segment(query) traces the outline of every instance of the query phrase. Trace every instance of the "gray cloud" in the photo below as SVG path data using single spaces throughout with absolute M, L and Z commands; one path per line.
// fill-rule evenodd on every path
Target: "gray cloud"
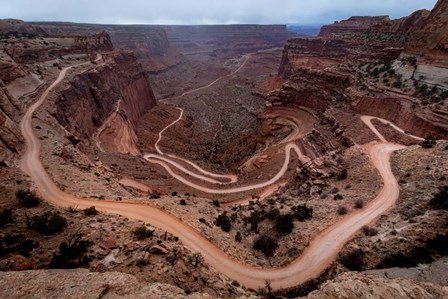
M 249 23 L 270 24 L 296 23 L 307 24 L 323 24 L 346 18 L 353 15 L 389 15 L 394 18 L 402 17 L 422 8 L 431 9 L 435 4 L 436 0 L 207 0 L 110 0 L 13 0 L 1 0 L 0 5 L 0 18 L 16 18 L 31 21 L 66 21 L 96 23 L 117 24 L 221 24 Z

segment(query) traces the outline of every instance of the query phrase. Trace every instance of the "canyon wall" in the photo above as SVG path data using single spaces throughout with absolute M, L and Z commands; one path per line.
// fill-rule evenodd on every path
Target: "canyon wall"
M 175 49 L 171 45 L 163 28 L 159 26 L 149 25 L 111 25 L 89 24 L 66 23 L 56 22 L 46 22 L 42 23 L 34 23 L 51 35 L 91 35 L 101 31 L 106 31 L 111 37 L 114 48 L 130 50 L 134 51 L 135 55 L 143 67 L 145 71 L 152 72 L 160 72 L 179 63 L 179 55 Z
M 421 28 L 430 14 L 430 11 L 423 9 L 424 10 L 419 10 L 415 12 L 408 16 L 398 19 L 386 21 L 381 23 L 373 24 L 370 30 L 373 31 L 391 32 L 400 33 L 410 33 L 412 34 L 421 29 Z
M 257 50 L 283 46 L 287 39 L 297 35 L 287 31 L 286 25 L 205 25 L 201 26 L 163 26 L 167 34 L 169 40 L 178 50 L 193 50 L 198 47 L 207 47 L 219 49 L 227 49 L 227 51 L 252 52 Z
M 412 55 L 416 55 L 429 64 L 442 67 L 448 67 L 448 0 L 439 0 L 434 8 L 426 19 L 421 28 L 414 36 L 412 40 L 406 45 L 406 52 Z
M 328 37 L 334 34 L 350 33 L 365 32 L 369 30 L 371 26 L 376 24 L 385 22 L 390 21 L 389 16 L 376 16 L 372 17 L 368 16 L 353 16 L 346 20 L 339 21 L 335 21 L 335 23 L 328 25 L 323 25 L 318 36 L 323 37 Z
M 107 33 L 103 31 L 91 36 L 70 36 L 38 37 L 26 39 L 10 39 L 2 46 L 2 50 L 13 59 L 15 63 L 21 64 L 32 63 L 51 60 L 66 55 L 93 53 L 100 51 L 110 51 L 114 49 Z
M 138 120 L 147 110 L 156 105 L 156 101 L 146 74 L 131 51 L 117 51 L 106 55 L 106 62 L 99 64 L 96 68 L 77 75 L 71 80 L 68 88 L 60 92 L 60 96 L 55 101 L 55 108 L 54 115 L 61 125 L 79 139 L 89 140 L 110 114 L 117 110 L 118 103 L 121 99 L 122 105 L 118 109 L 123 110 L 130 125 L 135 126 Z

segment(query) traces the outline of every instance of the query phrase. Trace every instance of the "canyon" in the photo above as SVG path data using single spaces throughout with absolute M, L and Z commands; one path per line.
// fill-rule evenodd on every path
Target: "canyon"
M 321 298 L 393 296 L 400 298 L 442 298 L 448 295 L 444 246 L 448 229 L 447 208 L 434 207 L 434 198 L 442 197 L 447 184 L 448 112 L 448 74 L 446 49 L 448 1 L 439 0 L 432 11 L 420 10 L 402 19 L 357 16 L 322 27 L 318 37 L 305 37 L 289 32 L 286 25 L 110 25 L 0 20 L 0 189 L 4 195 L 0 208 L 4 221 L 0 235 L 0 296 L 70 296 L 70 289 L 82 296 L 178 298 Z M 36 230 L 36 218 L 57 214 L 67 222 L 62 231 L 48 236 Z M 65 257 L 63 266 L 54 266 L 66 246 L 75 246 L 88 246 L 73 258 Z M 27 208 L 20 199 L 24 191 L 41 199 L 35 207 Z M 86 285 L 85 290 L 74 290 L 76 283 Z M 50 268 L 87 268 L 57 271 Z M 34 277 L 32 286 L 23 282 Z

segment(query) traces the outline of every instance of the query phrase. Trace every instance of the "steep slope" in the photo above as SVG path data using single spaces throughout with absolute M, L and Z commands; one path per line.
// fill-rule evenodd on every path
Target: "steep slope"
M 157 104 L 147 77 L 131 51 L 118 51 L 104 55 L 105 61 L 92 70 L 79 74 L 72 79 L 68 87 L 61 91 L 60 95 L 55 101 L 54 115 L 61 125 L 79 139 L 87 141 L 93 136 L 95 132 L 111 114 L 118 112 L 121 116 L 107 126 L 104 131 L 110 130 L 114 131 L 127 125 L 131 133 L 136 126 L 138 120 L 145 112 Z M 110 150 L 117 150 L 118 141 L 111 139 Z

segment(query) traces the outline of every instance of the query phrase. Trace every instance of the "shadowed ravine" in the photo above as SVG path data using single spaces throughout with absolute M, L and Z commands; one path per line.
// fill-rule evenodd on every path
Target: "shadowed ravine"
M 392 152 L 404 148 L 404 146 L 383 142 L 369 144 L 361 147 L 369 154 L 373 165 L 379 172 L 383 180 L 384 184 L 377 197 L 373 199 L 363 209 L 352 213 L 319 234 L 301 256 L 283 268 L 265 269 L 257 268 L 243 264 L 232 258 L 201 235 L 198 231 L 182 222 L 174 216 L 149 205 L 140 203 L 105 201 L 96 201 L 79 198 L 62 191 L 57 187 L 43 167 L 39 158 L 40 142 L 33 133 L 32 124 L 32 116 L 34 112 L 46 98 L 50 90 L 63 80 L 70 67 L 62 70 L 57 79 L 27 111 L 20 124 L 21 131 L 26 141 L 26 149 L 20 165 L 21 169 L 31 177 L 42 197 L 51 204 L 63 208 L 74 206 L 85 208 L 95 205 L 98 210 L 119 214 L 126 217 L 147 222 L 178 237 L 186 247 L 195 252 L 199 252 L 207 263 L 220 272 L 243 285 L 254 289 L 264 287 L 267 280 L 274 289 L 292 287 L 319 276 L 322 272 L 334 259 L 342 247 L 361 227 L 374 221 L 394 206 L 399 194 L 399 186 L 391 170 L 389 161 Z M 289 150 L 286 150 L 285 162 L 286 166 L 290 159 Z

